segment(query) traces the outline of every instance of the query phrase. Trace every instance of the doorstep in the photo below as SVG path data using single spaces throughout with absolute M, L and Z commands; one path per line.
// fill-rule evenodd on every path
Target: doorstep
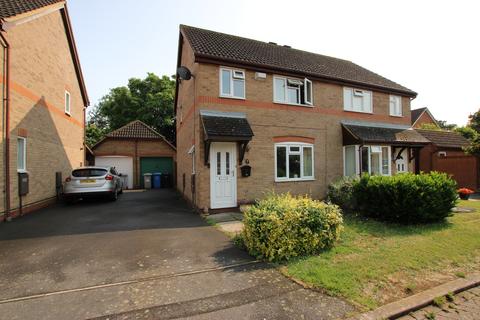
M 220 213 L 212 215 L 207 216 L 206 218 L 209 222 L 213 224 L 221 231 L 229 235 L 234 235 L 240 233 L 243 229 L 243 214 L 239 212 L 223 212 L 225 213 Z
M 447 295 L 449 293 L 458 293 L 480 285 L 480 273 L 475 273 L 463 278 L 457 279 L 419 293 L 394 302 L 390 303 L 372 311 L 349 318 L 348 320 L 367 320 L 390 319 L 394 319 L 408 314 L 431 304 L 435 298 Z

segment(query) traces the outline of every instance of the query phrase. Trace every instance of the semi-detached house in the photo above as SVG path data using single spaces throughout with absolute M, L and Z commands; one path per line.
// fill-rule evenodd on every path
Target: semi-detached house
M 329 183 L 344 175 L 355 175 L 364 172 L 386 175 L 418 170 L 418 152 L 428 141 L 411 128 L 410 103 L 417 93 L 349 61 L 299 50 L 286 46 L 258 41 L 183 25 L 180 28 L 177 66 L 180 70 L 177 79 L 175 111 L 177 123 L 177 187 L 198 209 L 207 210 L 231 208 L 254 200 L 271 191 L 310 195 L 316 198 L 324 197 Z

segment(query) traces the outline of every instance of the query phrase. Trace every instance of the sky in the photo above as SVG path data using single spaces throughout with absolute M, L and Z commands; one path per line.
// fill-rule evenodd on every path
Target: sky
M 352 1 L 340 0 L 332 1 L 276 0 L 272 1 L 252 0 L 241 1 L 195 0 L 170 1 L 154 0 L 67 0 L 83 71 L 92 106 L 113 87 L 125 85 L 130 77 L 145 77 L 148 72 L 170 76 L 175 74 L 177 56 L 179 24 L 185 24 L 268 42 L 270 41 L 304 50 L 349 60 L 417 92 L 418 96 L 412 102 L 412 108 L 428 107 L 437 119 L 464 126 L 468 120 L 468 115 L 480 109 L 480 1 L 429 1 L 425 0 L 381 1 L 372 0 Z

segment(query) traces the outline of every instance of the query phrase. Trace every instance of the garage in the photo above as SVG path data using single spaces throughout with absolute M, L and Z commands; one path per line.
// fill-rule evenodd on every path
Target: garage
M 169 174 L 169 181 L 162 181 L 162 187 L 171 187 L 173 186 L 171 182 L 173 178 L 174 170 L 173 158 L 169 157 L 142 157 L 140 160 L 140 176 L 141 186 L 143 189 L 143 178 L 142 178 L 145 173 L 161 173 L 163 179 Z
M 150 127 L 141 121 L 136 120 L 124 126 L 107 134 L 102 140 L 92 147 L 92 152 L 97 166 L 114 166 L 123 175 L 127 175 L 127 184 L 130 189 L 144 188 L 143 177 L 143 173 L 159 173 L 170 176 L 164 177 L 165 181 L 169 180 L 167 186 L 175 186 L 175 171 L 176 151 L 175 147 L 160 134 Z
M 133 158 L 125 156 L 96 156 L 95 159 L 95 165 L 102 167 L 115 167 L 120 174 L 121 174 L 123 178 L 125 183 L 125 187 L 129 189 L 133 189 Z

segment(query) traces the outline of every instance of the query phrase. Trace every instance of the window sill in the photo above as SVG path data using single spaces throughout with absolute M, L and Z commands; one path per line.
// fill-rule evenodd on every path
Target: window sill
M 244 97 L 242 97 L 228 96 L 221 95 L 218 97 L 228 99 L 242 100 L 246 100 L 246 98 Z
M 305 182 L 314 181 L 317 179 L 313 178 L 300 178 L 298 179 L 284 179 L 286 180 L 280 179 L 275 179 L 275 183 L 295 182 Z
M 395 115 L 391 114 L 389 116 L 398 118 L 402 118 L 405 116 L 401 115 Z
M 17 169 L 17 173 L 28 173 L 28 171 L 24 169 Z
M 369 114 L 373 115 L 373 112 L 365 111 L 348 110 L 347 110 L 345 109 L 342 111 L 347 112 L 358 113 Z
M 65 110 L 65 115 L 69 116 L 70 117 L 71 117 L 71 113 L 66 111 Z
M 304 104 L 299 104 L 284 102 L 273 101 L 274 104 L 278 104 L 283 105 L 292 106 L 305 107 L 312 108 L 314 107 L 313 103 L 312 105 Z

